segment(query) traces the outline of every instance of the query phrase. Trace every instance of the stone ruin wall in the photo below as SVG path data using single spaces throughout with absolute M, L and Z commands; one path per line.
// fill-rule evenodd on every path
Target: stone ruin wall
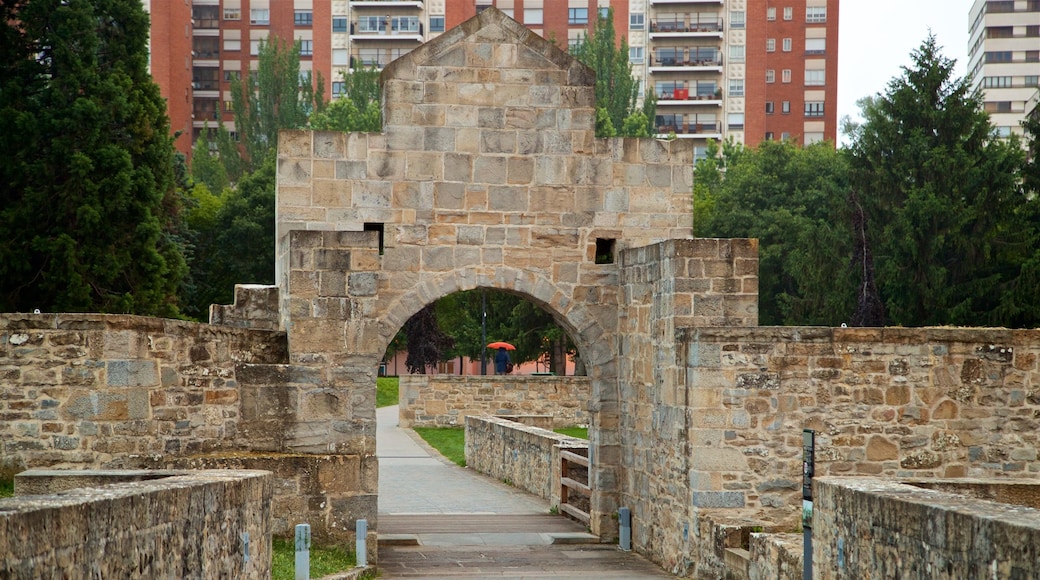
M 0 319 L 0 466 L 9 471 L 48 467 L 71 469 L 125 468 L 264 469 L 275 473 L 273 533 L 289 534 L 296 523 L 311 523 L 315 536 L 353 537 L 353 519 L 374 511 L 378 472 L 374 458 L 357 454 L 330 454 L 321 436 L 297 424 L 297 414 L 323 408 L 324 398 L 307 397 L 319 380 L 312 369 L 287 364 L 285 333 L 122 315 L 76 314 L 41 315 L 1 314 Z
M 271 573 L 271 501 L 273 483 L 270 474 L 256 471 L 204 471 L 156 479 L 75 489 L 44 495 L 29 495 L 0 499 L 0 543 L 3 547 L 0 569 L 1 578 L 224 578 L 268 579 Z
M 587 376 L 496 376 L 402 375 L 399 382 L 400 390 L 399 426 L 407 428 L 419 427 L 464 426 L 466 416 L 543 416 L 554 429 L 590 423 L 586 409 L 590 400 L 590 382 Z
M 1040 470 L 1036 447 L 1040 436 L 1040 330 L 936 328 L 701 328 L 679 329 L 676 393 L 637 393 L 633 404 L 645 410 L 623 427 L 628 472 L 623 504 L 633 508 L 635 544 L 661 566 L 705 578 L 721 574 L 725 529 L 760 526 L 777 532 L 798 529 L 801 499 L 801 430 L 808 427 L 817 431 L 816 474 L 912 478 L 968 477 L 1036 479 Z M 671 506 L 669 514 L 657 508 L 661 504 Z

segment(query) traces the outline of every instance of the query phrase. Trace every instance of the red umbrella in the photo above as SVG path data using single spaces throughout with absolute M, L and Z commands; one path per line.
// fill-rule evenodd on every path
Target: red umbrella
M 516 349 L 516 347 L 510 343 L 504 342 L 498 341 L 500 342 L 493 342 L 488 344 L 487 347 L 493 349 L 504 348 L 511 351 Z

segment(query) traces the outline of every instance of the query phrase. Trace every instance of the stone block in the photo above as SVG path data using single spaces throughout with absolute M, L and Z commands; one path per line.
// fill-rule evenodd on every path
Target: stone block
M 744 492 L 736 491 L 692 491 L 692 506 L 700 508 L 744 508 L 746 503 Z
M 111 387 L 160 386 L 157 361 L 143 360 L 114 360 L 106 363 L 106 385 Z

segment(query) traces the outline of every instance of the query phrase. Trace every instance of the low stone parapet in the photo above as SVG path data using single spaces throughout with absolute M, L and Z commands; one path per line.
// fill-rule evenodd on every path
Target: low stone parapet
M 23 496 L 0 500 L 0 534 L 5 555 L 0 560 L 0 577 L 13 579 L 54 577 L 111 578 L 270 578 L 272 475 L 262 471 L 202 471 L 157 479 L 68 490 L 56 494 Z M 84 472 L 74 473 L 79 477 L 90 477 Z
M 470 416 L 466 420 L 466 456 L 467 466 L 490 477 L 502 481 L 547 500 L 553 505 L 559 505 L 559 489 L 560 479 L 558 454 L 553 451 L 562 448 L 588 448 L 588 441 L 499 418 Z
M 590 382 L 588 377 L 564 376 L 471 376 L 446 375 L 406 375 L 400 377 L 400 398 L 399 425 L 407 428 L 449 426 L 464 426 L 466 416 L 551 416 L 551 427 L 556 428 L 588 423 L 587 405 L 590 397 Z
M 1040 510 L 1029 507 L 981 500 L 965 495 L 922 488 L 898 482 L 875 479 L 825 477 L 814 479 L 813 551 L 814 577 L 822 580 L 864 578 L 931 579 L 938 574 L 944 578 L 1040 578 Z

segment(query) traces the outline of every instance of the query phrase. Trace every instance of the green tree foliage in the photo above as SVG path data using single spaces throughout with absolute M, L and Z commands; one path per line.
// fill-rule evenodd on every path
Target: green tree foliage
M 615 136 L 632 137 L 648 136 L 653 132 L 652 123 L 655 116 L 655 101 L 651 96 L 646 99 L 642 111 L 637 106 L 639 86 L 632 73 L 632 67 L 629 61 L 629 48 L 623 36 L 618 44 L 615 34 L 612 7 L 605 17 L 598 18 L 592 34 L 585 36 L 579 44 L 573 48 L 572 54 L 596 73 L 595 98 L 597 111 L 596 128 L 598 138 Z
M 0 197 L 0 311 L 98 311 L 177 316 L 176 292 L 186 270 L 177 235 L 179 200 L 173 186 L 174 151 L 164 101 L 147 72 L 149 21 L 139 0 L 8 0 L 0 4 Z
M 309 71 L 301 77 L 300 70 L 301 43 L 287 44 L 276 37 L 270 42 L 261 42 L 259 49 L 257 75 L 244 74 L 240 83 L 231 83 L 232 106 L 235 118 L 235 126 L 243 154 L 246 172 L 252 171 L 266 160 L 271 153 L 277 150 L 278 131 L 285 129 L 301 129 L 305 127 L 312 112 L 324 108 L 323 95 L 323 82 L 319 74 L 316 90 Z M 221 138 L 227 140 L 226 133 L 221 133 Z M 235 171 L 229 170 L 228 175 L 234 175 Z
M 438 324 L 434 311 L 434 304 L 429 304 L 413 316 L 406 322 L 404 330 L 407 337 L 408 351 L 406 363 L 409 372 L 415 374 L 425 374 L 428 367 L 433 366 L 447 358 L 446 354 L 454 346 L 453 339 L 442 331 Z
M 211 154 L 211 148 L 210 131 L 207 123 L 193 147 L 192 155 L 191 176 L 195 182 L 205 184 L 209 192 L 222 193 L 230 184 L 226 169 L 218 157 Z
M 803 148 L 792 142 L 765 141 L 756 150 L 728 143 L 723 146 L 721 157 L 717 145 L 712 145 L 706 158 L 697 163 L 695 175 L 695 208 L 694 229 L 698 237 L 747 237 L 759 239 L 760 323 L 766 325 L 810 324 L 836 325 L 846 321 L 852 309 L 853 291 L 848 265 L 851 248 L 851 238 L 846 216 L 847 167 L 844 157 L 828 144 L 822 143 Z
M 972 92 L 969 80 L 953 78 L 954 62 L 942 56 L 932 35 L 912 55 L 913 64 L 890 82 L 885 94 L 860 101 L 865 122 L 852 128 L 850 152 L 851 182 L 866 216 L 866 234 L 877 272 L 877 283 L 890 323 L 902 325 L 1017 325 L 1038 320 L 1038 307 L 1023 303 L 1016 290 L 1018 277 L 1031 271 L 1027 267 L 1037 240 L 1034 201 L 1027 198 L 1019 184 L 1024 155 L 1017 139 L 999 140 L 982 106 L 981 94 Z
M 310 128 L 317 130 L 377 132 L 382 130 L 381 107 L 381 93 L 378 70 L 373 69 L 359 69 L 343 75 L 345 85 L 344 96 L 334 101 L 322 110 L 310 115 Z

